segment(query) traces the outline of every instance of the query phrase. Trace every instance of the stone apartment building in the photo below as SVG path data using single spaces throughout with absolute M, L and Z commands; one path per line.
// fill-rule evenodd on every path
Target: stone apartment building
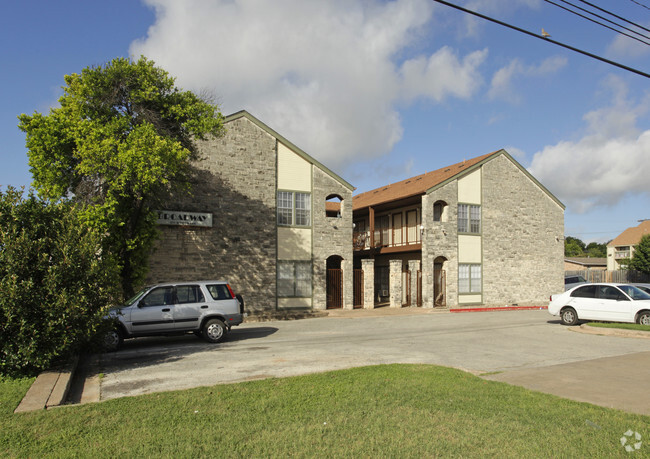
M 564 206 L 503 149 L 495 152 L 354 196 L 353 213 L 354 226 L 355 268 L 363 271 L 364 307 L 371 308 L 380 302 L 395 307 L 417 304 L 426 307 L 457 307 L 483 305 L 534 305 L 546 303 L 550 294 L 563 291 Z
M 221 138 L 200 142 L 200 149 L 203 159 L 195 164 L 197 177 L 191 196 L 168 203 L 159 212 L 159 222 L 162 235 L 150 260 L 149 282 L 219 279 L 228 280 L 235 291 L 243 295 L 248 312 L 281 311 L 296 309 L 324 309 L 328 307 L 352 307 L 352 194 L 354 187 L 245 110 L 225 117 L 226 134 Z
M 332 308 L 374 307 L 378 303 L 435 307 L 545 303 L 551 293 L 563 291 L 563 205 L 503 149 L 353 197 L 353 186 L 245 110 L 225 117 L 225 136 L 199 143 L 202 159 L 195 163 L 196 178 L 191 196 L 170 200 L 158 212 L 161 235 L 150 261 L 149 283 L 224 278 L 245 298 L 247 311 L 257 314 Z

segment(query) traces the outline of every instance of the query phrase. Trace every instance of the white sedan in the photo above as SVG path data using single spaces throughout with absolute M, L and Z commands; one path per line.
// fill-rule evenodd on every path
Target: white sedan
M 580 285 L 562 293 L 551 296 L 547 312 L 555 316 L 560 316 L 562 323 L 566 325 L 574 325 L 581 320 L 591 320 L 613 322 L 638 323 L 644 325 L 650 325 L 650 295 L 636 287 L 628 284 L 595 283 Z

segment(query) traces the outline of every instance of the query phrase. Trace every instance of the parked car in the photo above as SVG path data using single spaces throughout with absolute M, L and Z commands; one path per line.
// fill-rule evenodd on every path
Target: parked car
M 591 320 L 617 322 L 637 323 L 650 326 L 650 295 L 631 284 L 594 283 L 580 285 L 562 293 L 551 296 L 548 311 L 552 315 L 560 317 L 563 324 L 568 325 L 575 325 L 581 320 Z
M 121 346 L 123 339 L 143 336 L 181 334 L 192 332 L 209 342 L 214 343 L 221 341 L 232 327 L 243 323 L 244 314 L 244 303 L 241 295 L 235 295 L 229 284 L 224 281 L 198 281 L 192 282 L 158 284 L 144 288 L 122 306 L 111 309 L 108 317 L 115 322 L 115 327 L 105 338 L 105 347 L 109 350 L 116 350 Z
M 638 288 L 650 294 L 650 284 L 646 283 L 634 283 L 636 284 L 631 284 Z
M 565 291 L 570 289 L 578 285 L 584 284 L 588 282 L 582 276 L 578 275 L 572 275 L 570 276 L 565 276 Z

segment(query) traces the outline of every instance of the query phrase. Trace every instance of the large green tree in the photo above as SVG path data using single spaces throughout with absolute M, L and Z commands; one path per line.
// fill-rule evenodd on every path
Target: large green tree
M 101 335 L 106 307 L 116 301 L 118 270 L 113 258 L 102 250 L 102 234 L 80 221 L 77 207 L 69 201 L 53 202 L 37 198 L 32 194 L 25 198 L 22 191 L 10 187 L 4 192 L 0 190 L 0 294 L 0 374 L 28 374 L 48 368 L 52 363 L 65 358 L 85 347 L 94 338 Z
M 639 243 L 635 248 L 632 258 L 630 260 L 628 267 L 629 269 L 642 272 L 650 275 L 650 235 L 644 235 L 641 239 Z
M 574 257 L 579 257 L 583 255 L 585 250 L 585 246 L 584 242 L 577 238 L 569 236 L 565 237 L 565 256 Z
M 603 258 L 607 256 L 606 253 L 607 245 L 600 243 L 592 242 L 587 245 L 581 240 L 578 238 L 567 236 L 565 239 L 565 256 L 570 257 L 580 257 Z
M 199 158 L 194 140 L 223 134 L 223 119 L 217 107 L 203 100 L 191 92 L 177 89 L 173 78 L 151 61 L 143 57 L 136 61 L 119 57 L 102 66 L 85 68 L 80 74 L 65 75 L 64 95 L 59 99 L 60 107 L 51 109 L 48 115 L 37 113 L 19 116 L 19 126 L 25 133 L 33 184 L 41 196 L 52 199 L 69 198 L 86 205 L 82 215 L 88 223 L 105 234 L 106 248 L 119 260 L 123 293 L 129 297 L 146 275 L 148 260 L 157 234 L 153 209 L 171 193 L 189 189 L 191 162 Z

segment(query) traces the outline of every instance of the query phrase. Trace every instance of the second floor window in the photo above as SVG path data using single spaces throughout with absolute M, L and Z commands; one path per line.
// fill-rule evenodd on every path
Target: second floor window
M 277 202 L 277 219 L 278 225 L 295 226 L 311 226 L 311 195 L 307 193 L 279 191 Z
M 458 207 L 458 233 L 468 233 L 479 234 L 481 231 L 481 208 L 479 205 L 459 204 Z

